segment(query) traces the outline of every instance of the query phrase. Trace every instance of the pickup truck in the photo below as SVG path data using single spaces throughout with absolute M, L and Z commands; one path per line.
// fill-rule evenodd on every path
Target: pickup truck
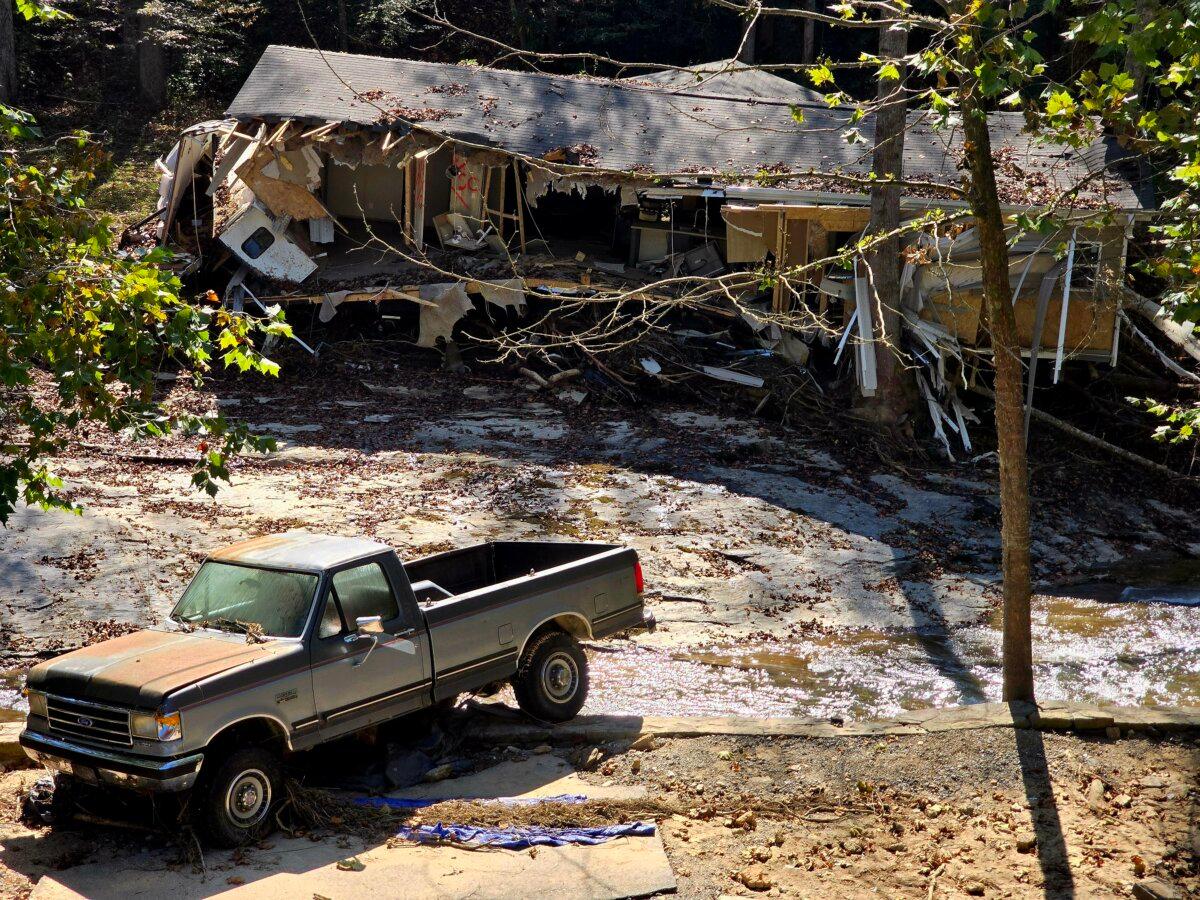
M 635 551 L 620 546 L 563 542 L 490 542 L 405 562 L 388 546 L 364 539 L 291 532 L 249 540 L 212 554 L 204 561 L 163 627 L 142 630 L 65 654 L 35 667 L 27 675 L 28 720 L 19 740 L 30 758 L 84 782 L 152 792 L 194 791 L 190 805 L 213 844 L 236 847 L 259 840 L 274 824 L 273 808 L 281 796 L 281 764 L 286 755 L 472 692 L 487 691 L 510 680 L 522 711 L 552 723 L 574 717 L 587 698 L 589 666 L 578 642 L 655 624 L 644 608 L 642 574 Z

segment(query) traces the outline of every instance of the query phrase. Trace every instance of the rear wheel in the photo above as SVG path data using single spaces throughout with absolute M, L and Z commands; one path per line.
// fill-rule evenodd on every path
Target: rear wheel
M 554 722 L 566 721 L 577 715 L 586 700 L 589 684 L 587 659 L 578 642 L 569 634 L 555 631 L 546 633 L 532 640 L 521 660 L 513 684 L 518 704 L 523 711 L 536 718 Z
M 206 779 L 200 790 L 201 822 L 204 831 L 214 845 L 225 847 L 243 846 L 259 841 L 275 827 L 274 813 L 279 801 L 282 782 L 279 761 L 275 754 L 261 747 L 249 747 L 236 750 L 217 766 L 210 779 Z

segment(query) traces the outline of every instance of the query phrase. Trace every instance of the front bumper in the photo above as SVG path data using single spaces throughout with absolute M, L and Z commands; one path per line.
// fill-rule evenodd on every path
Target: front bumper
M 152 792 L 176 792 L 186 790 L 193 786 L 203 763 L 203 752 L 169 759 L 157 759 L 120 753 L 88 747 L 26 729 L 20 735 L 19 742 L 31 759 L 52 769 L 72 775 L 84 782 Z

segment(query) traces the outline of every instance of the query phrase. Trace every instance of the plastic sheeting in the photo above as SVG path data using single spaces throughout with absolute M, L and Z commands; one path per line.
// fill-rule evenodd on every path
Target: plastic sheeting
M 651 837 L 657 832 L 654 822 L 632 822 L 600 827 L 560 828 L 545 828 L 532 826 L 512 829 L 492 829 L 450 824 L 426 825 L 400 828 L 395 836 L 420 843 L 458 843 L 502 849 L 521 850 L 536 846 L 596 845 L 621 837 Z

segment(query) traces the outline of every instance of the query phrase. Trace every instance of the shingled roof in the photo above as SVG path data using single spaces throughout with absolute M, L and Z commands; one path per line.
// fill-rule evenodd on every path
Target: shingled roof
M 734 58 L 689 66 L 685 69 L 672 69 L 636 75 L 621 79 L 626 83 L 702 95 L 724 96 L 745 99 L 784 99 L 795 101 L 822 102 L 823 95 L 773 73 L 750 67 Z
M 627 81 L 556 75 L 268 46 L 226 113 L 237 120 L 296 119 L 382 127 L 399 119 L 440 135 L 537 159 L 558 148 L 588 146 L 587 162 L 599 169 L 653 173 L 717 173 L 719 183 L 748 179 L 761 170 L 797 173 L 791 187 L 861 193 L 861 188 L 807 174 L 833 172 L 864 176 L 870 169 L 873 123 L 870 116 L 856 126 L 862 142 L 847 142 L 852 110 L 813 102 L 727 97 L 658 88 Z M 1014 204 L 1043 202 L 1091 177 L 1075 206 L 1109 204 L 1126 211 L 1146 208 L 1124 167 L 1115 164 L 1126 156 L 1114 140 L 1105 136 L 1083 151 L 1038 142 L 1024 131 L 1024 118 L 1018 113 L 994 113 L 990 119 L 1003 201 Z M 960 133 L 937 130 L 918 113 L 911 113 L 903 160 L 907 178 L 951 185 L 959 183 Z M 793 107 L 804 113 L 802 123 L 793 118 Z

